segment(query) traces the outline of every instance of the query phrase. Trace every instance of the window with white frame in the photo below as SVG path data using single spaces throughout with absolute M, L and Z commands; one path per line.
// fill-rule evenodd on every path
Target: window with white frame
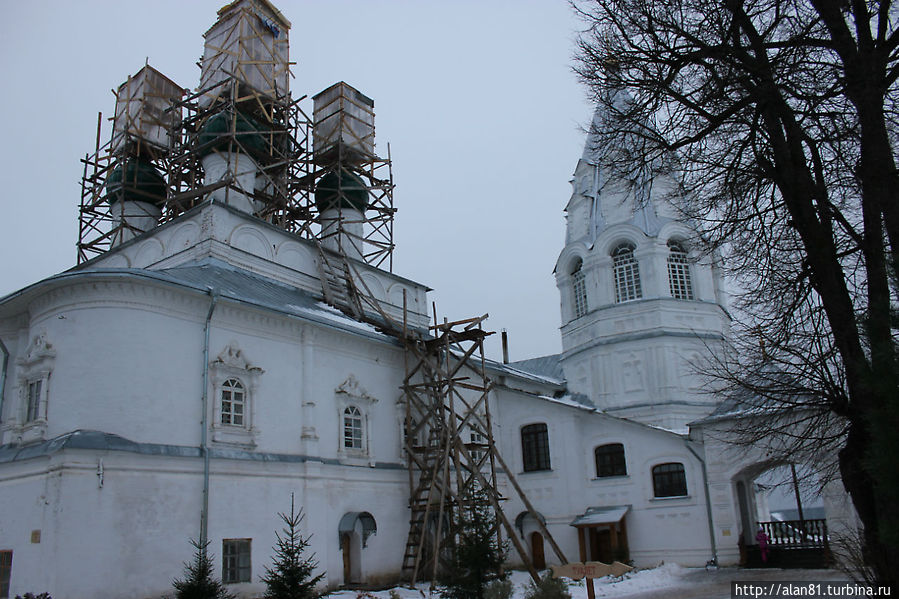
M 338 450 L 342 459 L 346 459 L 350 463 L 360 463 L 363 459 L 373 463 L 372 449 L 369 442 L 369 431 L 374 430 L 373 425 L 377 417 L 375 406 L 378 402 L 357 379 L 354 374 L 350 373 L 343 382 L 335 388 L 336 410 L 338 431 L 336 436 L 338 443 Z
M 687 252 L 684 246 L 679 242 L 671 239 L 668 243 L 669 251 L 667 262 L 669 285 L 671 296 L 676 299 L 690 300 L 694 299 L 692 284 Z
M 470 429 L 469 437 L 470 447 L 470 452 L 471 456 L 476 462 L 480 462 L 486 454 L 485 446 L 487 445 L 487 437 L 480 432 L 474 429 Z
M 363 417 L 361 412 L 355 405 L 350 405 L 345 408 L 343 414 L 343 448 L 347 450 L 355 450 L 359 451 L 363 450 Z
M 579 257 L 573 266 L 570 277 L 571 276 L 575 318 L 579 318 L 587 314 L 588 309 L 585 276 L 583 270 L 583 262 Z
M 246 423 L 246 394 L 244 386 L 239 379 L 229 379 L 222 384 L 221 395 L 220 424 L 224 425 L 245 427 Z
M 618 245 L 612 252 L 615 287 L 615 303 L 620 303 L 642 298 L 642 293 L 639 269 L 639 265 L 634 254 L 635 247 L 632 243 L 626 242 Z

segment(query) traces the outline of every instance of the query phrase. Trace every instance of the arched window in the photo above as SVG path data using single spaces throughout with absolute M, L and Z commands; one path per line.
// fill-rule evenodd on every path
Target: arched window
M 639 270 L 639 265 L 634 255 L 635 245 L 626 242 L 617 246 L 612 253 L 616 296 L 615 301 L 619 303 L 642 298 L 642 293 Z
M 622 443 L 614 443 L 600 446 L 595 449 L 595 453 L 596 476 L 600 477 L 623 476 L 627 474 L 624 448 Z
M 687 487 L 684 467 L 682 463 L 665 463 L 657 465 L 652 468 L 653 485 L 655 497 L 674 497 L 687 495 Z
M 363 421 L 361 412 L 356 406 L 349 406 L 345 408 L 343 415 L 343 425 L 344 429 L 343 436 L 343 445 L 344 449 L 363 450 Z
M 242 427 L 246 426 L 246 394 L 245 389 L 241 382 L 237 379 L 228 379 L 223 383 L 221 391 L 221 402 L 220 421 L 222 425 L 228 425 Z
M 690 300 L 694 299 L 688 260 L 687 251 L 681 243 L 675 240 L 668 241 L 669 252 L 667 263 L 669 283 L 671 296 L 676 299 Z
M 585 280 L 585 276 L 582 268 L 583 262 L 579 257 L 573 267 L 570 276 L 571 276 L 574 306 L 574 310 L 575 318 L 579 318 L 585 315 L 588 310 Z
M 521 429 L 523 468 L 524 472 L 547 470 L 551 469 L 547 425 L 544 423 L 538 423 L 525 426 Z

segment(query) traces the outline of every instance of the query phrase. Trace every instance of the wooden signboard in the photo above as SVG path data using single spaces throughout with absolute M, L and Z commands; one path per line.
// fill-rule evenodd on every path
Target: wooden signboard
M 555 565 L 551 566 L 554 578 L 564 577 L 574 579 L 586 578 L 586 584 L 588 599 L 595 599 L 595 592 L 593 582 L 593 578 L 600 578 L 606 576 L 620 576 L 627 572 L 632 571 L 632 567 L 617 561 L 610 565 L 600 562 L 578 562 L 570 563 L 559 566 Z

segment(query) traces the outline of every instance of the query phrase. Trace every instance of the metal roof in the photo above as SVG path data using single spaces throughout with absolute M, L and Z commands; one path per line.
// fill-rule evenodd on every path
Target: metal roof
M 619 523 L 632 506 L 624 505 L 622 506 L 589 507 L 585 513 L 575 518 L 570 524 L 571 526 L 580 527 L 594 526 L 604 524 Z
M 561 354 L 554 354 L 510 363 L 509 365 L 517 369 L 536 375 L 554 379 L 560 382 L 564 382 L 565 378 L 560 362 Z

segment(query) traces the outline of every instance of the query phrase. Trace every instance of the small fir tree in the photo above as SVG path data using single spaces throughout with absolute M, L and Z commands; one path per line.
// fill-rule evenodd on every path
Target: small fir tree
M 184 562 L 185 574 L 184 579 L 175 579 L 172 584 L 176 591 L 175 599 L 234 599 L 233 595 L 228 592 L 222 582 L 213 576 L 213 561 L 208 552 L 208 542 L 202 543 L 191 539 L 190 544 L 196 549 L 192 562 Z
M 311 535 L 304 537 L 300 531 L 300 525 L 305 516 L 302 509 L 295 511 L 293 494 L 291 494 L 291 514 L 278 513 L 285 525 L 281 534 L 276 533 L 277 542 L 273 549 L 275 553 L 272 568 L 266 568 L 266 574 L 262 579 L 267 587 L 264 599 L 317 599 L 320 595 L 315 586 L 324 578 L 324 573 L 313 577 L 313 572 L 318 565 L 313 555 L 305 556 Z
M 496 531 L 496 516 L 490 505 L 486 492 L 478 487 L 472 487 L 465 495 L 465 505 L 458 511 L 456 524 L 457 541 L 452 554 L 451 565 L 443 580 L 445 588 L 442 594 L 445 599 L 485 599 L 485 592 L 490 581 L 506 578 L 507 574 L 502 572 L 502 565 L 505 559 L 505 550 L 498 542 Z
M 546 572 L 539 582 L 530 581 L 528 586 L 525 589 L 525 599 L 571 599 L 571 595 L 568 591 L 568 584 L 563 578 L 554 578 L 551 572 Z

